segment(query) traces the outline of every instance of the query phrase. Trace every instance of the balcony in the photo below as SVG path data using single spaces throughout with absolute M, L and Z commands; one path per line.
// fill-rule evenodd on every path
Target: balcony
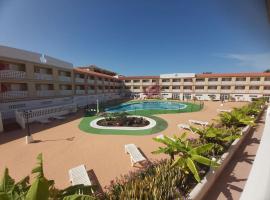
M 181 85 L 181 82 L 172 82 L 172 85 L 177 85 L 177 86 Z
M 54 96 L 55 95 L 55 91 L 53 90 L 37 90 L 36 93 L 38 97 L 43 97 Z
M 95 84 L 95 80 L 91 79 L 88 79 L 88 84 L 94 85 Z
M 207 84 L 203 81 L 201 82 L 195 82 L 195 85 L 203 85 Z
M 219 93 L 219 90 L 217 89 L 208 89 L 207 92 L 212 93 Z
M 64 90 L 60 89 L 59 93 L 61 93 L 59 94 L 65 96 L 72 95 L 72 90 Z
M 193 85 L 193 82 L 183 82 L 183 85 L 189 85 L 189 86 Z
M 230 89 L 221 89 L 221 92 L 219 93 L 231 93 L 233 91 Z
M 222 80 L 221 85 L 234 85 L 236 83 L 233 81 L 223 81 Z
M 170 89 L 163 89 L 160 91 L 165 92 L 170 92 Z
M 153 85 L 153 83 L 149 81 L 150 82 L 142 82 L 142 85 Z
M 3 92 L 1 93 L 0 91 L 0 99 L 13 99 L 24 98 L 28 96 L 28 91 L 5 91 L 7 92 Z
M 0 70 L 0 79 L 22 79 L 26 78 L 26 72 L 22 71 L 8 70 Z
M 183 89 L 183 92 L 188 93 L 190 93 L 194 91 L 191 89 Z
M 95 94 L 95 90 L 88 90 L 88 94 Z
M 129 86 L 133 84 L 130 82 L 124 82 L 124 85 L 128 85 Z
M 208 85 L 220 85 L 221 82 L 219 81 L 208 81 Z
M 173 92 L 181 92 L 181 89 L 172 89 Z
M 104 81 L 104 85 L 110 85 L 110 82 L 108 81 Z
M 261 81 L 250 81 L 250 85 L 262 85 L 264 83 Z
M 76 77 L 75 80 L 75 82 L 80 83 L 84 83 L 85 79 L 84 81 L 84 78 L 82 78 Z
M 141 90 L 139 89 L 133 89 L 133 92 L 141 92 Z
M 103 81 L 101 80 L 97 80 L 97 84 L 99 85 L 103 85 Z
M 248 91 L 248 92 L 254 94 L 258 94 L 262 92 L 258 89 L 256 90 L 253 89 L 254 90 L 252 90 L 252 89 Z
M 161 82 L 161 85 L 166 85 L 167 86 L 171 85 L 171 82 Z
M 40 80 L 53 80 L 53 76 L 50 74 L 35 73 L 34 74 L 34 78 Z
M 133 85 L 141 85 L 141 82 L 133 82 Z
M 244 89 L 236 89 L 235 88 L 234 93 L 241 93 L 239 94 L 243 93 L 247 93 L 248 92 Z
M 98 94 L 103 93 L 103 90 L 102 89 L 98 89 L 97 92 Z
M 246 81 L 235 81 L 235 84 L 238 85 L 245 85 L 249 83 Z
M 195 92 L 202 93 L 200 92 L 205 92 L 205 90 L 203 89 L 195 89 Z
M 67 76 L 59 76 L 59 79 L 60 81 L 71 82 L 71 77 Z
M 75 92 L 76 95 L 84 95 L 85 94 L 85 90 L 77 89 Z

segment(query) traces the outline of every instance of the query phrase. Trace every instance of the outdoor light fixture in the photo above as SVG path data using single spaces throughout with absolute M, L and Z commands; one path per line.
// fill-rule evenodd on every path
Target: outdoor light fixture
M 30 130 L 29 119 L 29 115 L 33 112 L 29 110 L 25 110 L 23 113 L 24 114 L 24 118 L 26 119 L 27 128 L 26 143 L 27 144 L 31 144 L 29 143 L 33 142 L 33 140 Z

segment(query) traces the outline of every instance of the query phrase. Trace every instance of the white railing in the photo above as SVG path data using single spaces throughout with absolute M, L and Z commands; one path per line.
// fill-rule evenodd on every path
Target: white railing
M 227 89 L 221 89 L 220 93 L 231 93 L 232 91 L 233 90 Z
M 172 82 L 172 85 L 181 85 L 181 82 Z
M 35 79 L 42 80 L 53 80 L 53 76 L 50 74 L 35 73 L 34 74 Z
M 80 78 L 76 77 L 75 80 L 75 82 L 80 83 L 84 83 L 85 79 L 84 81 L 84 78 Z
M 240 200 L 258 200 L 269 199 L 270 195 L 270 175 L 269 177 L 270 171 L 270 160 L 268 159 L 269 155 L 270 137 L 270 107 L 268 107 L 266 115 L 264 131 L 261 140 L 259 147 L 257 151 L 256 156 L 251 169 L 248 179 L 246 183 L 243 191 L 241 195 Z
M 77 105 L 75 104 L 68 104 L 66 105 L 56 106 L 38 109 L 35 109 L 29 110 L 30 112 L 28 115 L 28 121 L 29 123 L 33 122 L 37 120 L 44 119 L 56 116 L 63 115 L 70 113 L 76 112 L 77 110 Z M 18 124 L 24 129 L 26 124 L 26 116 L 24 115 L 24 111 L 20 110 L 22 111 L 15 111 L 15 117 Z
M 248 83 L 247 81 L 235 81 L 235 84 L 240 85 L 244 85 Z
M 258 89 L 259 90 L 249 90 L 249 93 L 254 93 L 257 94 L 262 92 Z
M 133 82 L 133 85 L 141 85 L 141 82 Z
M 95 80 L 91 79 L 88 79 L 88 83 L 91 84 L 95 84 Z
M 220 85 L 221 82 L 217 81 L 208 81 L 208 85 Z
M 172 84 L 169 82 L 162 82 L 161 85 L 167 85 L 165 86 L 170 85 Z
M 217 89 L 209 89 L 206 91 L 213 93 L 219 93 L 219 90 Z
M 258 85 L 260 85 L 264 82 L 260 81 L 250 81 L 250 85 L 255 85 L 253 84 Z
M 142 85 L 152 85 L 152 82 L 148 81 L 150 82 L 142 82 Z
M 193 85 L 193 82 L 183 82 L 183 85 Z
M 244 89 L 235 89 L 234 92 L 237 93 L 246 93 L 248 92 Z
M 195 89 L 195 92 L 205 92 L 207 90 L 201 89 Z
M 182 90 L 180 89 L 172 89 L 173 92 L 180 92 Z
M 59 91 L 60 95 L 72 95 L 72 90 L 61 90 Z
M 1 92 L 0 95 L 0 99 L 11 99 L 24 98 L 28 96 L 28 91 L 8 91 L 4 92 Z
M 194 83 L 196 84 L 194 85 L 206 85 L 205 81 L 199 81 Z
M 55 95 L 55 91 L 53 90 L 37 90 L 36 93 L 38 97 L 42 97 L 53 96 Z
M 223 81 L 222 80 L 221 85 L 234 85 L 236 83 L 233 81 Z
M 59 80 L 62 81 L 71 82 L 71 77 L 67 76 L 59 76 Z
M 0 79 L 10 79 L 14 78 L 18 79 L 22 79 L 26 78 L 26 72 L 22 71 L 8 70 L 0 70 Z
M 95 94 L 95 90 L 88 90 L 88 94 Z
M 75 93 L 79 95 L 84 95 L 85 94 L 85 90 L 76 90 Z

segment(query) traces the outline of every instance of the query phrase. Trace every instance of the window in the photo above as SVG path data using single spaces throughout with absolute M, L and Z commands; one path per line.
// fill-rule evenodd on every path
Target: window
M 259 90 L 259 86 L 249 86 L 249 89 L 252 90 Z
M 264 80 L 266 81 L 270 81 L 270 77 L 265 77 Z
M 204 89 L 204 86 L 195 86 L 195 89 L 202 90 Z
M 227 90 L 231 89 L 231 86 L 221 86 L 221 89 Z
M 143 80 L 144 83 L 146 83 L 150 82 L 150 80 Z
M 197 77 L 196 82 L 204 82 L 206 80 L 202 78 L 198 78 Z
M 162 82 L 170 82 L 170 79 L 162 79 Z
M 245 86 L 235 86 L 235 89 L 238 90 L 245 90 Z
M 218 78 L 209 78 L 208 81 L 210 82 L 214 82 L 218 81 Z
M 140 89 L 140 87 L 138 86 L 134 86 L 133 89 Z
M 162 86 L 162 89 L 167 90 L 165 89 L 169 89 L 169 86 Z
M 184 88 L 182 89 L 188 90 L 192 90 L 192 86 L 184 86 Z
M 140 83 L 140 80 L 133 80 L 133 83 Z
M 174 86 L 171 88 L 175 90 L 178 89 L 179 91 L 180 87 L 180 86 Z
M 244 77 L 240 77 L 236 78 L 236 81 L 246 81 L 246 78 Z
M 184 82 L 192 82 L 192 79 L 190 78 L 188 79 L 184 79 Z
M 182 80 L 180 79 L 173 79 L 173 82 L 180 82 Z
M 222 78 L 222 81 L 231 81 L 233 79 L 231 78 Z
M 125 80 L 125 83 L 130 83 L 132 81 L 130 80 Z
M 264 90 L 270 90 L 270 86 L 264 86 Z
M 208 86 L 208 89 L 217 89 L 217 86 Z
M 260 81 L 260 77 L 253 77 L 249 79 L 251 80 L 249 81 Z

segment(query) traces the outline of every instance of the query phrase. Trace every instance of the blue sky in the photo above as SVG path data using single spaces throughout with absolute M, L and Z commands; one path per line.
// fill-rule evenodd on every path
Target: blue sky
M 158 0 L 78 0 L 74 1 L 62 0 L 0 0 L 0 44 L 42 53 L 71 62 L 76 66 L 80 65 L 95 64 L 125 75 L 157 75 L 163 73 L 188 72 L 222 72 L 261 71 L 270 67 L 270 23 L 267 19 L 265 4 L 264 0 Z

